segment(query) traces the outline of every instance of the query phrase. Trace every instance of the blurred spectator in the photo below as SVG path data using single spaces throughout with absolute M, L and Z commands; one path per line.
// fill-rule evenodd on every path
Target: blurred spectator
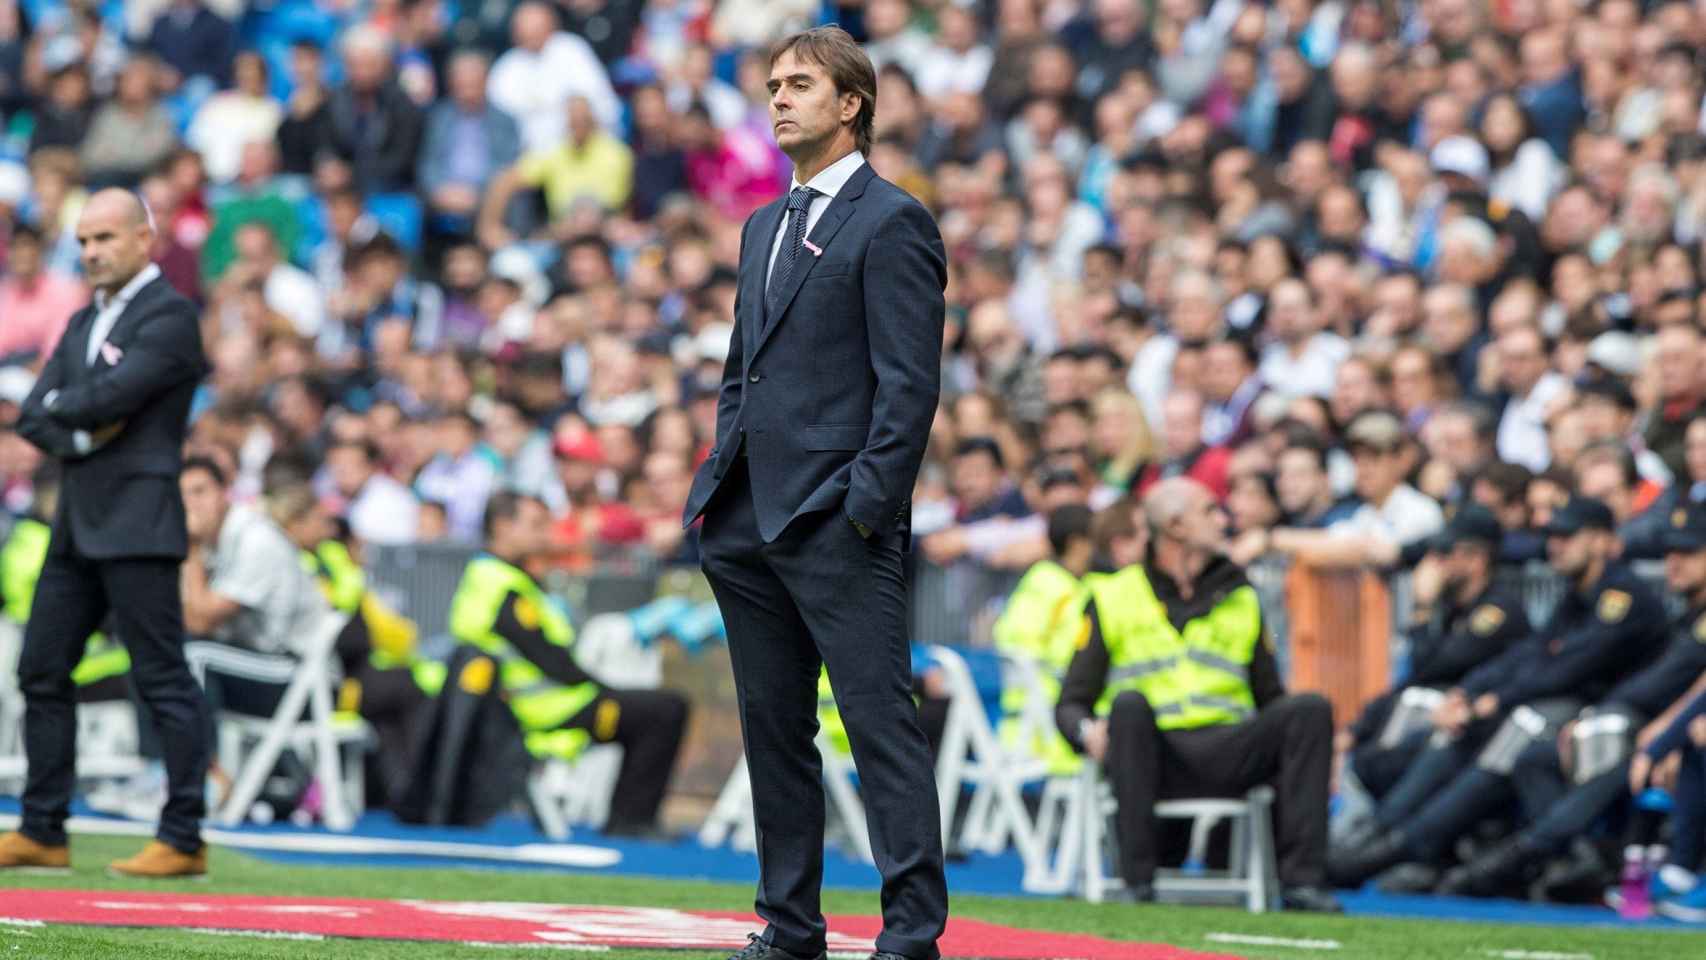
M 379 545 L 407 544 L 416 538 L 420 509 L 419 501 L 405 486 L 380 470 L 377 447 L 367 441 L 339 441 L 325 451 L 325 466 L 340 508 L 334 513 L 348 522 L 353 534 L 364 542 Z
M 1140 496 L 1161 480 L 1182 476 L 1190 477 L 1212 493 L 1218 501 L 1224 501 L 1229 489 L 1228 469 L 1231 452 L 1226 447 L 1208 445 L 1203 442 L 1204 404 L 1202 395 L 1192 390 L 1179 389 L 1168 393 L 1163 405 L 1160 458 L 1140 470 L 1132 489 Z
M 1326 322 L 1317 305 L 1315 292 L 1302 280 L 1286 280 L 1276 285 L 1269 294 L 1267 316 L 1275 341 L 1263 355 L 1260 370 L 1263 381 L 1290 395 L 1330 396 L 1333 392 L 1337 367 L 1350 353 L 1349 345 L 1337 334 L 1326 330 Z
M 541 2 L 525 2 L 515 7 L 511 19 L 512 46 L 494 62 L 488 84 L 488 95 L 493 106 L 515 118 L 521 126 L 522 148 L 527 151 L 551 151 L 565 140 L 567 106 L 572 97 L 584 98 L 597 126 L 608 132 L 617 129 L 621 107 L 602 64 L 584 38 L 558 29 L 558 19 L 551 6 Z
M 257 52 L 245 51 L 235 57 L 232 68 L 235 81 L 233 86 L 207 99 L 196 112 L 185 135 L 185 142 L 201 156 L 208 177 L 215 183 L 227 183 L 236 177 L 240 166 L 243 147 L 250 142 L 274 140 L 284 119 L 283 108 L 270 95 L 269 73 L 265 59 Z
M 0 364 L 12 357 L 42 363 L 51 353 L 72 314 L 88 302 L 89 294 L 82 282 L 47 272 L 43 264 L 44 246 L 41 232 L 29 226 L 20 224 L 11 231 L 5 275 L 0 276 L 0 315 L 6 318 L 0 326 Z
M 330 147 L 352 170 L 356 182 L 364 191 L 405 191 L 414 185 L 416 156 L 421 146 L 424 120 L 419 109 L 405 94 L 395 79 L 393 50 L 387 38 L 371 29 L 358 26 L 345 33 L 341 42 L 345 81 L 332 92 L 327 102 L 327 126 Z
M 287 318 L 295 335 L 305 338 L 318 337 L 325 319 L 324 302 L 319 288 L 311 275 L 283 260 L 270 227 L 262 221 L 252 221 L 239 227 L 235 236 L 236 258 L 220 280 L 219 286 L 222 296 L 229 298 L 251 284 L 257 285 L 268 308 Z
M 155 66 L 150 60 L 138 57 L 130 60 L 119 74 L 114 97 L 96 111 L 81 142 L 79 153 L 85 179 L 90 187 L 113 186 L 134 186 L 144 173 L 153 169 L 177 146 L 177 133 L 164 108 L 157 102 L 154 87 Z
M 518 163 L 502 171 L 491 185 L 481 210 L 480 234 L 489 247 L 502 248 L 514 239 L 501 220 L 518 187 L 541 188 L 553 223 L 565 220 L 575 204 L 587 198 L 611 211 L 625 207 L 632 187 L 633 157 L 628 147 L 610 134 L 596 127 L 588 101 L 575 95 L 567 106 L 568 119 L 566 140 L 549 149 L 535 149 L 523 155 Z
M 71 61 L 52 68 L 47 83 L 47 94 L 36 110 L 28 148 L 32 155 L 45 148 L 62 147 L 76 149 L 82 142 L 89 130 L 95 108 L 87 69 L 81 62 Z
M 277 136 L 283 169 L 292 174 L 311 174 L 316 165 L 331 149 L 332 138 L 329 107 L 330 91 L 326 84 L 324 53 L 311 39 L 298 39 L 290 45 L 290 72 L 291 92 Z
M 437 453 L 421 470 L 413 485 L 422 502 L 443 504 L 449 537 L 464 543 L 478 543 L 487 500 L 497 488 L 497 476 L 491 461 L 481 454 L 477 448 L 480 432 L 479 425 L 470 414 L 458 409 L 440 416 L 434 426 Z
M 520 134 L 514 118 L 486 102 L 487 60 L 480 52 L 462 51 L 453 57 L 448 67 L 447 98 L 434 106 L 428 115 L 416 177 L 417 183 L 431 213 L 469 223 L 479 210 L 482 186 L 508 168 L 520 155 Z
M 230 83 L 237 36 L 231 23 L 208 9 L 200 0 L 171 0 L 170 4 L 157 18 L 148 34 L 147 47 L 171 72 L 166 84 L 169 89 L 175 89 L 184 81 L 202 77 L 212 82 L 216 88 L 224 88 Z

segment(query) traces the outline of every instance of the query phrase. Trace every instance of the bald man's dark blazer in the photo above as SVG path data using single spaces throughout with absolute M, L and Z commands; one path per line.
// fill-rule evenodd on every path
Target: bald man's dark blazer
M 139 289 L 115 323 L 91 366 L 85 359 L 97 311 L 93 304 L 75 313 L 22 409 L 17 428 L 20 435 L 63 462 L 62 490 L 50 550 L 56 554 L 74 553 L 92 559 L 139 557 L 183 558 L 188 550 L 185 517 L 178 483 L 190 407 L 198 383 L 207 371 L 196 307 L 161 276 Z M 122 423 L 116 435 L 87 453 L 78 452 L 74 431 L 97 432 Z

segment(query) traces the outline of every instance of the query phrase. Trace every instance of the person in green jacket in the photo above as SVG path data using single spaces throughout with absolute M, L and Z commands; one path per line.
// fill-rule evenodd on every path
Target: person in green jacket
M 52 518 L 57 509 L 59 494 L 59 476 L 56 464 L 48 464 L 39 469 L 33 478 L 34 500 L 31 513 L 16 521 L 0 551 L 0 598 L 5 616 L 21 627 L 30 619 L 37 582 L 44 565 L 51 539 Z M 99 631 L 89 637 L 84 656 L 72 673 L 79 702 L 122 700 L 128 697 L 129 654 L 121 644 Z
M 1047 701 L 1045 719 L 1052 717 L 1053 707 L 1059 696 L 1060 680 L 1074 652 L 1088 590 L 1084 579 L 1090 572 L 1094 549 L 1091 534 L 1093 514 L 1087 506 L 1069 505 L 1057 508 L 1047 516 L 1050 556 L 1032 565 L 1016 585 L 993 629 L 996 648 L 1008 657 L 1034 664 L 1040 680 L 1034 688 L 1013 686 L 1003 689 L 1001 735 L 1006 748 L 1025 752 L 1046 762 L 1052 775 L 1070 775 L 1078 769 L 1080 761 L 1068 742 L 1050 725 L 1042 731 L 1024 721 L 1033 694 Z
M 471 644 L 493 657 L 506 698 L 534 756 L 572 756 L 589 742 L 620 744 L 624 750 L 604 834 L 619 836 L 657 836 L 659 812 L 688 719 L 688 701 L 673 690 L 612 689 L 586 671 L 574 658 L 574 631 L 565 612 L 544 591 L 526 568 L 549 548 L 550 514 L 539 499 L 505 490 L 489 499 L 484 520 L 486 550 L 468 564 L 450 605 L 450 631 L 460 643 Z

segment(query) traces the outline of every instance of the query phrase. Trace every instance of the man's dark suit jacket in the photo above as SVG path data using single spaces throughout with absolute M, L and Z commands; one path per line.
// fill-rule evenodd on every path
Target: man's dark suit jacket
M 198 382 L 207 371 L 196 308 L 162 277 L 142 286 L 113 325 L 106 341 L 115 349 L 98 353 L 93 366 L 86 364 L 87 346 L 97 312 L 92 304 L 74 315 L 21 411 L 17 431 L 46 452 L 63 459 L 62 491 L 50 551 L 57 554 L 75 553 L 93 559 L 140 557 L 185 557 L 187 550 L 185 515 L 178 483 L 190 404 Z M 75 430 L 97 431 L 119 422 L 125 424 L 115 437 L 86 455 L 79 454 L 72 438 Z M 43 399 L 57 389 L 51 408 Z
M 944 316 L 945 252 L 935 221 L 922 205 L 864 164 L 847 181 L 806 237 L 821 253 L 804 248 L 772 314 L 767 316 L 765 289 L 772 246 L 785 212 L 785 197 L 758 209 L 743 227 L 733 334 L 719 398 L 716 447 L 697 472 L 683 515 L 689 525 L 705 510 L 744 442 L 760 534 L 767 543 L 775 540 L 796 516 L 834 508 L 871 528 L 874 537 L 910 529 L 910 499 L 938 402 Z

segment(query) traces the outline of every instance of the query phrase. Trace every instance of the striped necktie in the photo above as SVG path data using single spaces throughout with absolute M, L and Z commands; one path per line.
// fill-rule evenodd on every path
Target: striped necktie
M 809 206 L 818 191 L 805 185 L 791 191 L 787 197 L 786 206 L 788 217 L 788 236 L 779 252 L 767 290 L 767 307 L 773 313 L 777 307 L 776 299 L 787 287 L 805 238 Z

